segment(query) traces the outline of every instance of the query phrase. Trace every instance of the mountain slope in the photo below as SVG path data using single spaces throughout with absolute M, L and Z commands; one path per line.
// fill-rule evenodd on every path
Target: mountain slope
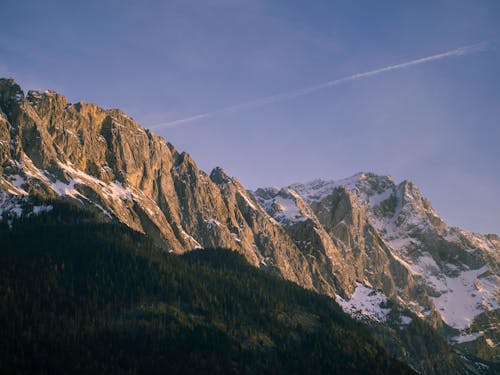
M 458 228 L 448 228 L 444 222 L 413 183 L 406 181 L 396 185 L 390 177 L 361 173 L 348 179 L 337 181 L 318 180 L 305 184 L 295 184 L 283 189 L 292 192 L 308 205 L 315 216 L 315 226 L 325 230 L 345 255 L 356 278 L 356 293 L 351 288 L 349 296 L 355 308 L 358 304 L 357 297 L 365 288 L 382 290 L 384 298 L 392 298 L 443 331 L 451 340 L 460 343 L 478 339 L 490 354 L 488 358 L 498 360 L 498 337 L 500 297 L 499 278 L 500 243 L 498 236 L 474 234 Z M 280 198 L 266 196 L 267 202 L 262 202 L 263 192 L 274 189 L 261 189 L 254 192 L 271 214 L 278 217 L 268 206 Z M 294 223 L 286 222 L 285 226 L 290 233 L 294 233 Z M 372 315 L 381 320 L 380 311 L 374 311 Z

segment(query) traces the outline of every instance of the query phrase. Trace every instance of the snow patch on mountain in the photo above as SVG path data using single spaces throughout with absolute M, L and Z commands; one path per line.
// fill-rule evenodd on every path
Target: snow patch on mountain
M 273 216 L 278 222 L 283 223 L 293 223 L 306 220 L 302 215 L 295 202 L 292 198 L 286 198 L 278 196 L 268 201 L 264 201 L 263 206 L 266 210 L 274 210 L 275 212 Z
M 309 207 L 305 204 L 300 195 L 292 189 L 287 188 L 283 189 L 268 188 L 266 189 L 259 189 L 255 194 L 259 203 L 264 209 L 269 214 L 278 222 L 283 225 L 289 225 L 305 221 L 312 218 L 314 216 Z
M 475 317 L 485 311 L 495 310 L 500 308 L 498 291 L 499 279 L 496 275 L 491 274 L 486 266 L 479 269 L 463 272 L 457 277 L 453 278 L 449 277 L 445 277 L 440 280 L 442 283 L 441 288 L 446 289 L 446 291 L 438 297 L 432 297 L 439 312 L 447 324 L 458 329 L 465 329 L 473 322 Z
M 470 334 L 465 334 L 453 337 L 452 340 L 457 343 L 462 343 L 474 341 L 480 337 L 481 337 L 485 334 L 482 332 L 478 332 Z
M 83 195 L 75 187 L 79 184 L 99 187 L 107 197 L 117 202 L 125 200 L 132 200 L 135 194 L 131 189 L 127 188 L 121 183 L 117 181 L 113 181 L 108 184 L 100 180 L 73 167 L 72 165 L 68 164 L 58 163 L 59 167 L 65 171 L 70 177 L 67 183 L 57 180 L 50 184 L 51 188 L 60 195 L 67 195 L 75 198 Z M 45 174 L 45 178 L 49 179 L 50 176 Z
M 50 212 L 53 208 L 53 206 L 49 204 L 32 204 L 26 196 L 17 194 L 13 194 L 0 190 L 0 220 L 6 220 L 9 226 L 11 226 L 14 220 L 23 217 L 29 217 L 39 215 L 45 212 Z
M 185 231 L 181 227 L 181 232 L 183 236 L 184 240 L 187 240 L 194 245 L 193 249 L 199 249 L 203 248 L 199 242 Z
M 239 195 L 242 197 L 249 207 L 253 209 L 253 210 L 257 210 L 257 208 L 250 198 L 247 196 L 246 192 L 244 192 L 240 190 L 238 190 Z
M 400 321 L 402 325 L 407 325 L 412 324 L 410 323 L 414 320 L 410 317 L 405 315 L 401 315 L 400 317 Z
M 220 227 L 222 226 L 221 223 L 213 218 L 209 218 L 211 219 L 204 220 L 206 224 L 208 229 L 211 229 L 215 227 Z
M 354 190 L 359 179 L 364 173 L 359 173 L 349 178 L 336 181 L 330 181 L 321 179 L 317 179 L 308 183 L 296 183 L 289 186 L 289 188 L 295 191 L 309 204 L 313 202 L 319 202 L 331 194 L 334 190 L 340 186 L 344 186 L 350 190 Z
M 379 291 L 359 283 L 358 283 L 356 288 L 350 299 L 345 300 L 337 295 L 336 300 L 346 313 L 359 320 L 371 319 L 380 322 L 386 322 L 389 313 L 392 309 L 384 307 L 387 303 L 387 298 L 383 293 Z

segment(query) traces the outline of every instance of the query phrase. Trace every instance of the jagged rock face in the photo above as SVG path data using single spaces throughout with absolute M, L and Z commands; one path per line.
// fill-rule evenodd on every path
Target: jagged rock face
M 62 196 L 73 199 L 90 208 L 100 211 L 111 220 L 118 220 L 139 231 L 147 233 L 167 250 L 180 253 L 196 247 L 227 247 L 242 252 L 252 264 L 266 268 L 308 288 L 314 288 L 305 257 L 287 236 L 282 227 L 265 212 L 236 180 L 228 177 L 220 170 L 215 170 L 210 177 L 199 169 L 188 154 L 179 152 L 162 138 L 144 129 L 120 110 L 105 110 L 95 105 L 81 102 L 72 105 L 63 96 L 51 91 L 30 91 L 26 96 L 14 81 L 2 79 L 0 83 L 0 157 L 2 172 L 0 180 L 2 209 L 18 207 L 14 214 L 21 214 L 15 199 L 32 194 L 48 196 Z
M 331 296 L 338 294 L 345 296 L 352 292 L 356 277 L 344 260 L 344 256 L 319 221 L 311 209 L 296 192 L 290 189 L 277 189 L 269 188 L 257 190 L 254 195 L 263 208 L 281 224 L 294 243 L 306 257 L 310 274 L 312 275 L 316 289 Z
M 500 323 L 498 316 L 500 296 L 499 285 L 499 265 L 500 247 L 497 235 L 480 235 L 457 228 L 448 228 L 416 186 L 407 180 L 396 185 L 389 176 L 379 176 L 368 173 L 361 173 L 348 179 L 336 182 L 318 180 L 308 184 L 295 184 L 289 187 L 297 192 L 310 206 L 321 223 L 340 249 L 349 249 L 349 256 L 345 258 L 353 267 L 359 283 L 381 289 L 387 297 L 396 297 L 420 316 L 431 321 L 437 327 L 442 319 L 447 325 L 463 332 L 454 339 L 460 343 L 476 337 L 483 337 L 490 347 L 498 344 L 497 330 Z
M 264 208 L 280 222 L 304 253 L 311 253 L 312 262 L 321 272 L 321 278 L 332 280 L 338 294 L 343 298 L 350 299 L 359 285 L 365 285 L 372 289 L 381 289 L 386 296 L 395 300 L 416 301 L 430 309 L 433 305 L 427 295 L 415 281 L 410 271 L 394 257 L 390 249 L 371 223 L 367 209 L 359 200 L 355 194 L 343 185 L 337 185 L 312 201 L 305 193 L 304 198 L 291 187 L 280 189 L 259 189 L 254 193 Z M 436 325 L 441 322 L 437 319 L 432 322 Z M 310 206 L 304 201 L 309 200 Z

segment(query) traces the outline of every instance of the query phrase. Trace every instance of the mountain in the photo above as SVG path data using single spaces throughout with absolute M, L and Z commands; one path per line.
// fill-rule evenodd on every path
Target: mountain
M 0 216 L 13 229 L 21 221 L 52 214 L 61 201 L 93 214 L 103 223 L 126 225 L 129 229 L 147 236 L 163 252 L 181 254 L 197 248 L 228 248 L 239 252 L 251 265 L 311 290 L 334 298 L 350 314 L 368 323 L 373 338 L 393 356 L 408 363 L 422 373 L 446 373 L 452 368 L 463 373 L 486 370 L 470 354 L 498 363 L 498 273 L 500 241 L 495 235 L 481 236 L 456 228 L 448 228 L 413 184 L 406 182 L 396 185 L 390 178 L 364 173 L 340 182 L 317 181 L 281 188 L 263 188 L 251 193 L 219 167 L 208 174 L 200 170 L 188 154 L 178 152 L 173 145 L 141 126 L 118 109 L 107 110 L 85 102 L 71 103 L 54 91 L 30 91 L 26 94 L 12 79 L 0 79 Z M 434 353 L 425 351 L 425 343 L 439 341 L 431 325 L 453 344 L 460 344 L 460 357 L 439 344 Z
M 231 179 L 220 169 L 216 169 L 209 175 L 200 170 L 188 154 L 179 152 L 162 138 L 143 128 L 120 110 L 105 110 L 95 105 L 82 102 L 71 104 L 63 96 L 51 91 L 29 91 L 26 97 L 20 87 L 12 80 L 4 79 L 0 81 L 0 162 L 2 198 L 0 209 L 11 215 L 30 214 L 22 210 L 23 202 L 35 195 L 50 198 L 63 196 L 93 210 L 100 211 L 111 220 L 117 220 L 137 231 L 146 233 L 162 247 L 179 254 L 194 248 L 205 247 L 221 247 L 235 249 L 242 253 L 251 264 L 264 267 L 290 280 L 309 288 L 331 290 L 329 284 L 314 286 L 305 257 L 286 235 L 282 227 L 269 216 L 252 198 L 236 179 Z
M 392 299 L 429 322 L 453 342 L 462 343 L 476 342 L 487 354 L 488 358 L 499 360 L 498 352 L 500 317 L 500 291 L 499 287 L 500 241 L 498 236 L 471 233 L 459 228 L 448 227 L 415 185 L 407 180 L 397 184 L 388 176 L 380 176 L 370 173 L 360 173 L 342 181 L 318 180 L 303 184 L 296 184 L 280 189 L 275 188 L 259 189 L 253 193 L 268 213 L 281 222 L 296 243 L 315 257 L 333 244 L 340 251 L 352 277 L 344 276 L 351 283 L 346 289 L 347 298 L 339 293 L 337 299 L 345 309 L 355 315 L 361 314 L 384 322 L 389 311 L 377 307 L 383 300 Z M 326 238 L 321 245 L 304 242 L 303 230 L 307 227 L 321 238 Z

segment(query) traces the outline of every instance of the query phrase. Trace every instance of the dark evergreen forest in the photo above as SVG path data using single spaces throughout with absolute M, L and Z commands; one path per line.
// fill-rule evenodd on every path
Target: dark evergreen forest
M 0 371 L 5 374 L 28 373 L 56 374 L 61 373 L 230 373 L 285 374 L 356 373 L 360 374 L 413 373 L 408 367 L 392 359 L 371 338 L 365 327 L 348 317 L 332 299 L 314 293 L 252 267 L 238 253 L 222 249 L 209 249 L 193 251 L 181 256 L 166 253 L 144 236 L 120 224 L 104 222 L 97 216 L 70 204 L 55 202 L 51 212 L 13 222 L 11 229 L 6 222 L 0 228 Z

